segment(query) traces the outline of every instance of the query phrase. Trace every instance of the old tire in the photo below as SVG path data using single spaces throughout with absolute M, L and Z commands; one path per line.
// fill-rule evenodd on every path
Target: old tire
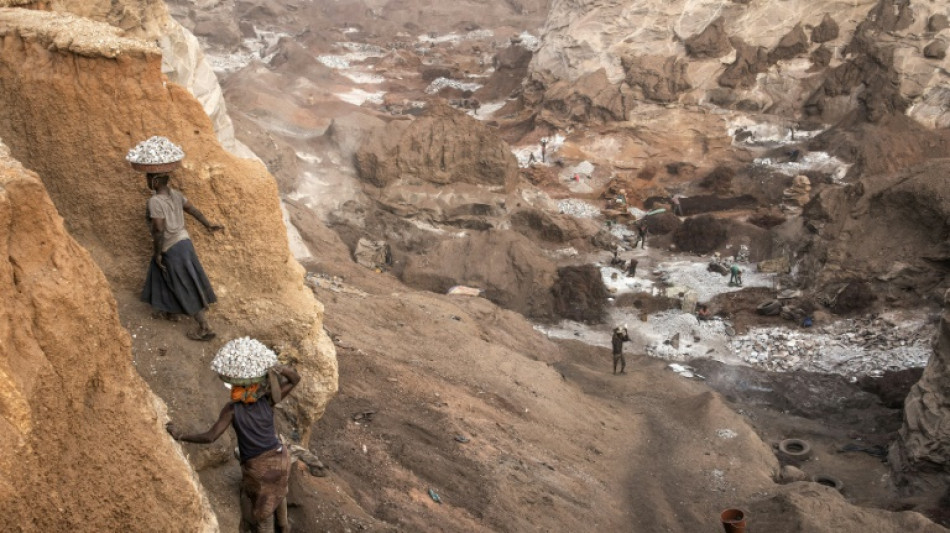
M 842 481 L 832 476 L 824 474 L 819 474 L 814 476 L 813 476 L 811 480 L 816 483 L 833 488 L 839 492 L 842 492 L 844 485 Z
M 785 439 L 779 443 L 779 453 L 781 457 L 792 462 L 799 462 L 807 460 L 810 456 L 812 451 L 811 446 L 807 441 L 800 439 Z

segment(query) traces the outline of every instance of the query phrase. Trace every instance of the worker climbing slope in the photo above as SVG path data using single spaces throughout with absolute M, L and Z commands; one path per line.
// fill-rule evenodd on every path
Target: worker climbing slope
M 225 405 L 212 427 L 203 433 L 184 434 L 169 422 L 166 429 L 175 440 L 205 444 L 214 443 L 231 425 L 236 432 L 242 472 L 241 493 L 242 530 L 254 533 L 270 533 L 276 531 L 286 533 L 290 532 L 286 504 L 291 463 L 288 448 L 279 440 L 274 419 L 274 406 L 290 393 L 300 381 L 300 376 L 291 367 L 279 365 L 275 353 L 255 339 L 241 338 L 230 341 L 220 349 L 212 362 L 212 367 L 223 381 L 231 385 L 230 402 Z

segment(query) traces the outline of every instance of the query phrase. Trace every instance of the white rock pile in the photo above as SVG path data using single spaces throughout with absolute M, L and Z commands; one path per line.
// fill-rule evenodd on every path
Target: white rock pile
M 126 160 L 131 163 L 142 164 L 164 164 L 176 162 L 182 160 L 185 154 L 181 148 L 173 143 L 165 137 L 159 136 L 154 136 L 144 141 L 140 142 L 137 146 L 130 150 L 126 156 Z
M 898 325 L 880 318 L 865 318 L 839 321 L 812 331 L 780 328 L 758 328 L 731 340 L 730 347 L 735 355 L 750 365 L 773 371 L 807 371 L 855 376 L 865 375 L 880 376 L 885 371 L 925 366 L 932 351 L 931 342 L 934 332 L 933 325 L 915 322 Z
M 565 214 L 579 218 L 595 218 L 601 215 L 600 209 L 582 200 L 574 199 L 565 199 L 558 202 L 558 208 L 560 213 Z
M 268 369 L 278 364 L 278 360 L 276 354 L 264 344 L 257 340 L 249 337 L 242 337 L 231 340 L 219 349 L 211 363 L 212 370 L 222 376 L 234 379 L 254 379 L 266 375 Z

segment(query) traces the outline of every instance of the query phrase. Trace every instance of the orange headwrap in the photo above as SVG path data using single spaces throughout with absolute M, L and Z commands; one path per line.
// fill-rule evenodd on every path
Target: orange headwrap
M 231 390 L 231 398 L 232 402 L 242 402 L 248 404 L 256 402 L 263 391 L 259 391 L 260 384 L 258 383 L 246 386 L 233 386 Z

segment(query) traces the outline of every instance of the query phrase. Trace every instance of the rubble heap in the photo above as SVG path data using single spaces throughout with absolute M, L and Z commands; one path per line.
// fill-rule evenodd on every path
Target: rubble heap
M 839 374 L 851 376 L 862 375 L 881 376 L 883 371 L 925 366 L 930 354 L 930 341 L 934 332 L 933 326 L 919 322 L 897 324 L 884 318 L 862 318 L 839 321 L 813 330 L 791 330 L 784 328 L 758 328 L 731 340 L 729 345 L 733 353 L 750 365 L 773 371 L 808 371 Z

